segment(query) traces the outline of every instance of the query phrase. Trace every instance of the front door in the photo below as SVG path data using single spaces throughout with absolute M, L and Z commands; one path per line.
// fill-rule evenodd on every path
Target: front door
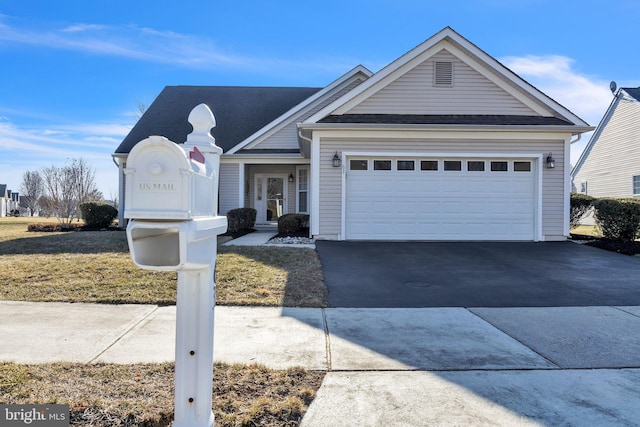
M 257 215 L 256 222 L 260 224 L 272 223 L 277 222 L 279 217 L 287 213 L 287 202 L 286 198 L 287 192 L 287 175 L 262 175 L 260 174 L 255 176 L 255 207 L 257 211 Z

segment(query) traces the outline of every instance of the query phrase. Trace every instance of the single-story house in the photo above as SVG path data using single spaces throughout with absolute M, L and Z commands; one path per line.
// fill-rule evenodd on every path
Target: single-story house
M 310 234 L 317 239 L 348 240 L 506 240 L 539 241 L 562 240 L 569 234 L 570 144 L 579 135 L 594 128 L 512 72 L 492 57 L 448 26 L 374 74 L 360 65 L 323 88 L 277 87 L 165 87 L 113 154 L 120 168 L 120 200 L 125 201 L 123 179 L 128 154 L 135 144 L 151 135 L 161 135 L 181 144 L 191 130 L 186 118 L 193 107 L 205 102 L 215 114 L 217 125 L 211 132 L 222 151 L 219 181 L 219 214 L 243 206 L 257 209 L 257 223 L 271 223 L 281 215 L 294 212 L 310 214 Z
M 621 88 L 614 92 L 614 97 L 604 116 L 589 140 L 582 154 L 571 173 L 576 192 L 597 197 L 640 197 L 640 87 L 638 88 Z

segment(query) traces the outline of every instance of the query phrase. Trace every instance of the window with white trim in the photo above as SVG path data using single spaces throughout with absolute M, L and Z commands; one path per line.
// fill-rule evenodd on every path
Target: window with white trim
M 361 160 L 355 159 L 357 160 L 350 160 L 350 170 L 360 171 L 361 170 L 368 170 L 368 161 L 366 160 Z
M 397 170 L 400 171 L 411 171 L 415 170 L 415 161 L 413 160 L 398 160 L 397 163 Z
M 580 183 L 580 193 L 587 194 L 588 194 L 588 188 L 587 181 Z
M 633 181 L 633 195 L 640 195 L 640 175 L 635 175 L 632 177 Z
M 531 172 L 531 162 L 529 161 L 514 161 L 514 172 Z
M 309 170 L 308 166 L 297 166 L 296 169 L 297 180 L 296 183 L 296 211 L 299 213 L 309 213 L 308 203 L 309 199 Z

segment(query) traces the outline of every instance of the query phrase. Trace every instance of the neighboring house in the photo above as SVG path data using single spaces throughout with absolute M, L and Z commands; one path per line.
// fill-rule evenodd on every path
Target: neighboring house
M 580 193 L 586 194 L 596 197 L 640 197 L 640 88 L 619 88 L 615 94 L 612 102 L 596 129 L 571 173 L 575 190 Z
M 6 217 L 9 211 L 8 208 L 9 199 L 7 191 L 7 185 L 5 184 L 0 184 L 0 217 Z
M 569 146 L 575 136 L 594 128 L 516 75 L 448 26 L 375 74 L 360 65 L 324 88 L 188 87 L 166 87 L 113 154 L 120 167 L 120 198 L 124 202 L 124 172 L 128 153 L 136 143 L 151 135 L 161 135 L 181 144 L 191 130 L 186 118 L 194 106 L 205 102 L 214 113 L 218 125 L 211 132 L 223 151 L 220 173 L 219 208 L 221 215 L 236 207 L 256 207 L 259 223 L 270 223 L 282 214 L 295 212 L 310 213 L 310 235 L 320 239 L 347 240 L 510 240 L 533 241 L 562 240 L 569 234 Z M 554 159 L 554 168 L 547 168 L 547 157 Z
M 11 215 L 12 211 L 19 210 L 20 206 L 20 197 L 18 192 L 14 192 L 7 188 L 7 184 L 0 184 L 0 217 L 5 217 Z

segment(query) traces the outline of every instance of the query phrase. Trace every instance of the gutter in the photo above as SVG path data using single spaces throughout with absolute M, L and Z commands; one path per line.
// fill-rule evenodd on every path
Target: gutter
M 457 131 L 475 131 L 479 132 L 488 131 L 507 131 L 552 132 L 570 132 L 573 134 L 585 133 L 596 129 L 592 126 L 577 126 L 573 125 L 569 126 L 557 125 L 546 126 L 536 125 L 454 125 L 432 124 L 377 124 L 351 123 L 347 124 L 343 123 L 303 123 L 298 125 L 300 137 L 300 131 L 305 129 L 314 130 L 383 130 L 430 131 L 434 130 Z M 308 138 L 302 138 L 308 141 Z

